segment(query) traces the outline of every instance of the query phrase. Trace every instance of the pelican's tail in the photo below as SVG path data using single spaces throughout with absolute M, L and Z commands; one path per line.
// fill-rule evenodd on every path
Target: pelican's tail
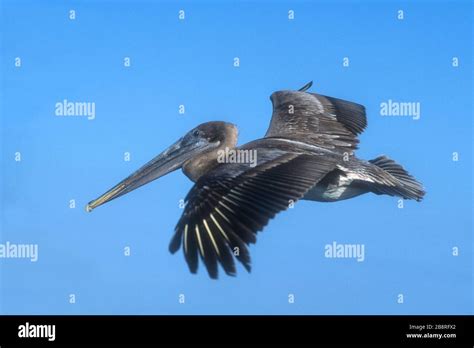
M 400 165 L 386 156 L 380 156 L 372 160 L 369 160 L 369 162 L 388 173 L 391 177 L 396 179 L 394 182 L 392 179 L 390 185 L 378 185 L 374 188 L 372 186 L 372 191 L 377 194 L 386 194 L 394 196 L 399 196 L 405 199 L 414 199 L 420 202 L 425 194 L 425 192 L 421 184 Z

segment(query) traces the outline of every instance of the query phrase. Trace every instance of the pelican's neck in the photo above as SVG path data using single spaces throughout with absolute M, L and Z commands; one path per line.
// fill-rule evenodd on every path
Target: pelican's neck
M 234 149 L 237 144 L 238 133 L 237 129 L 234 125 L 230 125 L 224 129 L 226 130 L 219 141 L 219 145 L 211 150 L 207 151 L 192 158 L 185 163 L 182 168 L 185 175 L 191 180 L 195 182 L 202 176 L 221 164 L 218 159 L 223 156 L 219 154 L 227 150 Z

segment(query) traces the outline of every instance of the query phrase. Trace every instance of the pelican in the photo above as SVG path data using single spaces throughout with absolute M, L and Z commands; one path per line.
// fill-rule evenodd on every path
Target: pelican
M 370 192 L 379 195 L 387 195 L 420 201 L 425 193 L 422 185 L 401 166 L 384 155 L 368 161 L 358 159 L 354 154 L 359 141 L 357 137 L 367 126 L 365 107 L 349 101 L 307 92 L 312 85 L 312 81 L 297 91 L 287 90 L 274 92 L 270 98 L 273 105 L 273 113 L 269 127 L 264 137 L 237 147 L 238 130 L 234 124 L 218 121 L 203 123 L 190 131 L 160 154 L 98 198 L 88 203 L 85 210 L 89 211 L 180 168 L 195 184 L 186 196 L 184 210 L 177 224 L 169 246 L 170 253 L 174 253 L 182 247 L 187 264 L 191 273 L 197 273 L 199 257 L 204 264 L 210 277 L 217 279 L 219 264 L 227 275 L 235 276 L 236 272 L 235 259 L 239 261 L 247 271 L 251 271 L 251 261 L 248 245 L 256 242 L 256 236 L 276 214 L 287 209 L 289 205 L 300 199 L 323 202 L 333 202 L 348 199 Z M 241 153 L 255 152 L 256 160 L 253 164 L 248 161 L 222 160 L 222 154 L 230 151 Z

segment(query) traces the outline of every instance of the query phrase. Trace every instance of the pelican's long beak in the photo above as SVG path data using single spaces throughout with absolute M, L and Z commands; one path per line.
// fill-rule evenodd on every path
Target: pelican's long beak
M 96 199 L 88 203 L 86 207 L 86 211 L 90 212 L 97 207 L 114 199 L 134 190 L 175 170 L 181 168 L 184 163 L 195 155 L 207 149 L 209 145 L 208 141 L 201 140 L 191 143 L 182 138 L 142 167 Z

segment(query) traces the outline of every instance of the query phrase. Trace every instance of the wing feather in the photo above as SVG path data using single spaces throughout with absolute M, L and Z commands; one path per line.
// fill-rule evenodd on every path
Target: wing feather
M 200 178 L 187 196 L 185 208 L 170 244 L 170 251 L 173 253 L 178 250 L 183 239 L 185 258 L 192 273 L 197 271 L 198 253 L 211 278 L 218 278 L 218 263 L 222 266 L 225 272 L 230 275 L 235 275 L 234 256 L 249 272 L 251 265 L 250 255 L 247 246 L 256 242 L 256 234 L 266 226 L 269 220 L 279 212 L 287 209 L 290 202 L 298 200 L 325 175 L 336 167 L 338 161 L 333 157 L 315 156 L 307 154 L 286 153 L 256 167 L 234 173 L 230 169 L 226 172 L 221 170 L 218 176 L 211 172 Z
M 357 148 L 358 141 L 357 136 L 364 130 L 367 125 L 365 110 L 364 106 L 349 101 L 302 91 L 279 91 L 272 94 L 270 98 L 273 105 L 273 115 L 265 137 L 279 137 L 296 140 L 303 140 L 307 143 L 333 150 L 345 151 Z

